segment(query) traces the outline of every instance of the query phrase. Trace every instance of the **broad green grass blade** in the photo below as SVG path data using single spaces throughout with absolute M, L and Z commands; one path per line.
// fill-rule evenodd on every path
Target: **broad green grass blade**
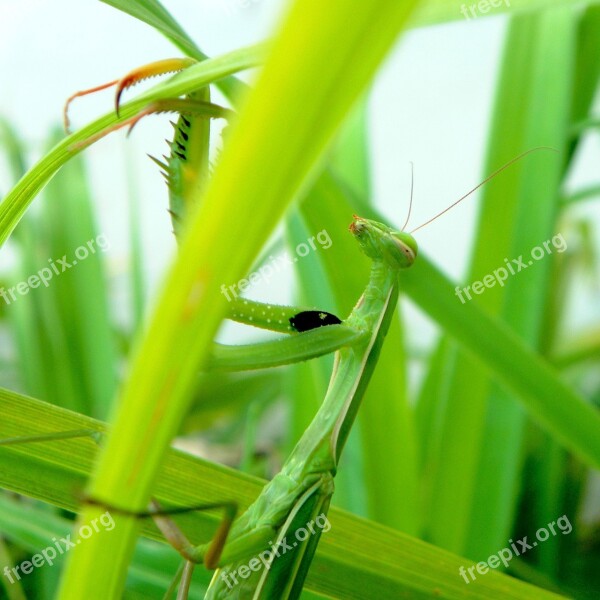
M 548 600 L 559 597 L 493 571 L 478 580 L 476 587 L 468 588 L 458 573 L 459 566 L 470 566 L 467 560 L 388 528 L 332 507 L 329 515 L 331 530 L 324 534 L 306 584 L 306 590 L 326 596 L 361 600 L 365 598 L 429 598 L 433 595 L 457 600 L 464 597 L 467 589 L 473 599 L 508 598 L 525 600 L 533 597 Z M 79 491 L 92 469 L 98 447 L 89 437 L 0 448 L 0 486 L 43 500 L 72 511 L 78 511 L 80 503 Z M 264 481 L 170 449 L 161 472 L 155 495 L 164 506 L 183 506 L 214 502 L 227 498 L 238 502 L 241 510 L 247 507 L 259 493 Z M 107 427 L 99 421 L 11 392 L 0 390 L 0 439 L 17 435 L 30 435 L 60 431 L 86 429 L 101 432 Z M 221 515 L 204 512 L 195 512 L 181 517 L 178 522 L 195 544 L 206 540 L 213 534 Z M 142 529 L 147 537 L 163 540 L 151 523 L 145 522 Z M 38 550 L 47 545 L 40 540 L 32 540 Z
M 526 429 L 526 419 L 518 400 L 494 386 L 491 393 L 483 436 L 486 441 L 481 452 L 467 547 L 464 554 L 475 557 L 487 557 L 510 535 L 520 493 L 520 482 Z M 559 149 L 563 158 L 566 154 L 566 148 L 575 53 L 575 37 L 576 15 L 570 7 L 543 11 L 537 18 L 532 16 L 528 29 L 535 31 L 536 40 L 531 60 L 532 66 L 528 104 L 528 129 L 525 135 L 525 147 L 547 145 Z M 557 161 L 543 169 L 534 163 L 523 175 L 518 194 L 517 212 L 513 223 L 514 237 L 509 256 L 528 255 L 532 247 L 554 236 L 560 185 L 564 167 Z M 553 257 L 549 257 L 524 277 L 515 277 L 507 282 L 502 312 L 504 320 L 532 347 L 540 349 L 545 309 L 548 297 L 552 295 L 550 274 Z M 485 541 L 475 533 L 483 530 L 489 531 Z M 543 118 L 536 119 L 541 105 L 545 106 Z
M 518 498 L 525 418 L 521 407 L 515 399 L 491 384 L 487 374 L 463 354 L 459 353 L 451 385 L 436 480 L 432 492 L 431 539 L 445 547 L 481 560 L 509 537 Z M 486 173 L 529 148 L 548 146 L 563 151 L 568 121 L 572 66 L 574 55 L 574 15 L 569 8 L 519 15 L 511 21 L 496 101 L 486 169 Z M 563 170 L 562 157 L 547 151 L 539 151 L 486 186 L 472 266 L 466 282 L 480 280 L 504 263 L 504 257 L 530 257 L 531 249 L 553 236 L 559 185 Z M 501 315 L 534 349 L 539 346 L 540 332 L 548 290 L 551 258 L 545 258 L 525 273 L 508 278 L 503 288 L 497 287 L 472 300 L 494 315 Z M 538 110 L 541 103 L 546 107 L 543 113 Z
M 197 371 L 202 364 L 227 307 L 219 289 L 245 275 L 289 203 L 302 188 L 343 119 L 364 90 L 416 4 L 385 0 L 359 5 L 349 14 L 346 3 L 337 0 L 328 4 L 326 11 L 321 3 L 311 0 L 293 3 L 270 49 L 269 57 L 232 133 L 198 212 L 191 219 L 177 259 L 168 276 L 147 331 L 132 362 L 128 378 L 122 391 L 114 425 L 90 488 L 90 495 L 137 510 L 147 504 L 162 458 L 187 409 Z M 61 598 L 80 598 L 91 594 L 118 595 L 139 525 L 131 517 L 119 517 L 113 536 L 102 544 L 92 539 L 72 552 L 61 590 Z M 84 522 L 99 512 L 97 508 L 87 506 L 81 517 Z M 193 69 L 209 64 L 208 60 Z

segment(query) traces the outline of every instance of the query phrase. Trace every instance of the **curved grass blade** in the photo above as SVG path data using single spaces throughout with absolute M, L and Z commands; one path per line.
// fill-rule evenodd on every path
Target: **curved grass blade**
M 122 105 L 119 118 L 112 111 L 64 139 L 39 161 L 16 185 L 0 204 L 0 246 L 4 244 L 35 197 L 62 166 L 72 158 L 81 152 L 88 140 L 119 123 L 123 122 L 132 117 L 151 102 L 156 100 L 181 96 L 221 79 L 229 74 L 248 69 L 259 65 L 265 52 L 262 44 L 234 51 L 215 59 L 210 59 L 192 67 L 166 81 L 159 84 L 129 103 Z

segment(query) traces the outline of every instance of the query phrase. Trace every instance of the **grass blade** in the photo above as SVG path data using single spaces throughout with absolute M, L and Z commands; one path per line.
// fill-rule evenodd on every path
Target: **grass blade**
M 202 365 L 227 307 L 219 289 L 245 274 L 287 206 L 301 189 L 335 132 L 368 83 L 416 4 L 385 0 L 359 5 L 349 14 L 345 1 L 330 2 L 325 10 L 320 2 L 304 0 L 294 3 L 270 49 L 270 54 L 255 88 L 250 94 L 197 213 L 191 219 L 177 259 L 170 272 L 145 336 L 132 363 L 129 377 L 123 388 L 113 430 L 100 459 L 90 490 L 91 495 L 138 511 L 147 504 L 162 458 L 186 411 L 198 368 Z M 130 517 L 121 517 L 109 541 L 90 540 L 72 552 L 61 590 L 61 598 L 81 598 L 91 594 L 118 595 L 139 525 Z M 97 508 L 87 507 L 80 518 L 85 522 L 98 512 Z M 114 562 L 115 555 L 121 558 L 117 567 Z
M 468 588 L 457 569 L 469 565 L 467 560 L 411 537 L 332 507 L 330 511 L 331 530 L 324 534 L 306 584 L 306 590 L 327 596 L 352 599 L 409 597 L 425 600 L 433 595 L 457 600 L 465 597 L 465 590 L 475 599 L 503 598 L 526 600 L 532 597 L 551 600 L 560 597 L 496 572 L 491 572 L 477 581 L 477 586 Z M 79 492 L 92 470 L 99 448 L 89 437 L 0 448 L 0 486 L 44 500 L 71 511 L 77 511 L 80 503 Z M 160 475 L 156 496 L 164 506 L 183 506 L 214 502 L 226 498 L 238 502 L 242 510 L 259 494 L 264 481 L 170 449 Z M 93 419 L 11 392 L 0 390 L 0 438 L 81 429 L 106 432 L 106 425 Z M 219 515 L 206 512 L 196 512 L 183 515 L 178 522 L 195 544 L 204 541 L 212 535 L 219 521 Z M 163 541 L 158 531 L 150 522 L 143 522 L 143 531 L 147 537 Z M 47 544 L 42 539 L 31 539 L 36 551 Z
M 600 412 L 584 400 L 566 385 L 546 362 L 527 347 L 523 341 L 505 325 L 489 316 L 471 303 L 463 305 L 455 299 L 455 287 L 422 253 L 411 269 L 401 273 L 403 288 L 413 301 L 431 317 L 438 322 L 465 348 L 494 374 L 498 381 L 517 395 L 530 416 L 566 448 L 570 450 L 588 465 L 596 468 L 600 467 Z

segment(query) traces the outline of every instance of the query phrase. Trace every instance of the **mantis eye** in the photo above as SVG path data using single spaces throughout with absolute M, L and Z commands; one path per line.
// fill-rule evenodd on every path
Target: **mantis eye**
M 413 263 L 417 255 L 418 249 L 416 242 L 412 236 L 405 232 L 396 232 L 391 236 L 395 245 L 404 255 L 409 260 L 409 264 Z
M 341 324 L 342 322 L 338 317 L 330 313 L 322 311 L 304 311 L 295 315 L 289 319 L 290 324 L 295 331 L 302 332 L 328 325 Z

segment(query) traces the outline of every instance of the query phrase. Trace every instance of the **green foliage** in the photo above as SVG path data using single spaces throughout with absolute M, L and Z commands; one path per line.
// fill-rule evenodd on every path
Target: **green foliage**
M 177 258 L 146 315 L 138 212 L 144 208 L 134 198 L 130 220 L 133 301 L 128 325 L 117 324 L 104 253 L 96 251 L 78 266 L 12 304 L 0 303 L 0 333 L 10 338 L 11 353 L 2 361 L 0 397 L 0 486 L 10 492 L 0 496 L 0 566 L 20 562 L 106 509 L 81 502 L 85 493 L 128 511 L 145 511 L 151 496 L 168 507 L 233 501 L 247 509 L 308 426 L 323 399 L 332 367 L 331 356 L 291 365 L 292 361 L 324 354 L 359 339 L 356 331 L 341 325 L 251 346 L 225 347 L 212 344 L 228 308 L 219 286 L 240 280 L 286 246 L 293 248 L 322 229 L 331 235 L 331 248 L 317 250 L 295 265 L 297 302 L 346 317 L 366 285 L 369 264 L 346 229 L 352 213 L 383 221 L 373 203 L 365 91 L 401 29 L 461 19 L 460 6 L 443 0 L 418 3 L 380 0 L 351 7 L 346 2 L 294 2 L 271 42 L 209 59 L 158 0 L 104 0 L 155 29 L 198 63 L 151 89 L 64 139 L 52 136 L 53 147 L 27 172 L 28 147 L 7 123 L 0 123 L 0 141 L 16 184 L 0 204 L 0 243 L 10 241 L 18 259 L 15 268 L 0 274 L 2 286 L 17 285 L 46 264 L 101 236 L 94 213 L 95 198 L 81 154 L 85 147 L 156 100 L 183 96 L 208 86 L 219 88 L 237 112 L 207 185 L 199 186 Z M 424 355 L 415 353 L 403 307 L 393 321 L 338 471 L 330 531 L 322 536 L 301 597 L 378 598 L 398 597 L 499 598 L 592 597 L 597 586 L 598 527 L 582 515 L 591 470 L 600 467 L 598 332 L 572 336 L 561 327 L 582 266 L 591 270 L 589 224 L 573 225 L 571 200 L 596 196 L 598 187 L 566 194 L 566 182 L 577 163 L 586 129 L 596 124 L 592 109 L 599 73 L 600 8 L 567 1 L 513 0 L 487 143 L 485 175 L 525 150 L 548 145 L 559 152 L 537 151 L 512 166 L 485 187 L 466 284 L 483 278 L 510 257 L 523 255 L 558 232 L 569 232 L 583 242 L 542 261 L 527 277 L 515 277 L 462 305 L 455 294 L 455 286 L 420 249 L 415 265 L 400 276 L 400 290 L 438 325 L 441 337 Z M 115 530 L 86 540 L 55 569 L 40 569 L 15 587 L 2 581 L 8 599 L 35 598 L 129 597 L 160 598 L 175 575 L 179 560 L 151 520 L 115 514 Z M 538 587 L 493 570 L 467 587 L 458 569 L 492 556 L 514 539 L 529 535 L 566 514 L 575 529 L 567 536 L 556 536 L 510 564 L 509 573 Z M 178 524 L 195 544 L 211 540 L 221 516 L 218 511 L 197 511 L 177 517 Z M 211 457 L 237 467 L 233 469 L 170 448 L 177 434 L 208 449 Z M 213 574 L 199 567 L 189 597 L 203 595 Z M 260 65 L 256 82 L 247 87 L 235 75 Z M 280 366 L 253 374 L 227 372 L 257 366 Z

